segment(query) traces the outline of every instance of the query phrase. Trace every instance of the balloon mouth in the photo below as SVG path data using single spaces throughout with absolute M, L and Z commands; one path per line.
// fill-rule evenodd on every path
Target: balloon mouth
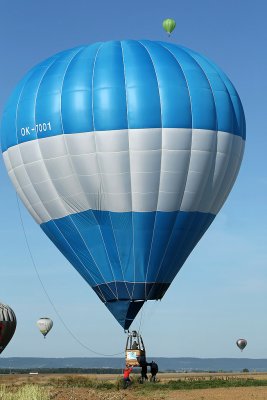
M 127 300 L 125 301 L 115 301 L 107 302 L 105 305 L 117 320 L 124 330 L 128 330 L 132 323 L 135 318 L 142 307 L 144 303 L 144 300 L 140 300 L 132 301 Z
M 114 282 L 103 283 L 96 286 L 92 287 L 93 289 L 101 300 L 104 303 L 116 301 L 116 302 L 125 301 L 136 301 L 159 300 L 162 298 L 169 287 L 171 283 L 163 282 L 130 282 L 112 281 Z
M 115 282 L 104 283 L 94 287 L 93 289 L 115 318 L 126 331 L 130 326 L 145 302 L 149 300 L 160 300 L 164 295 L 171 283 L 163 283 L 155 282 L 151 283 L 143 282 L 121 282 L 113 281 Z

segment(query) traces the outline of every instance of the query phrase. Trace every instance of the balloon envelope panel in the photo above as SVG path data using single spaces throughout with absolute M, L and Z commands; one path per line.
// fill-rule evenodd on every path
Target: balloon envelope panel
M 241 163 L 245 140 L 245 121 L 242 106 L 236 90 L 222 71 L 203 56 L 183 47 L 168 43 L 143 40 L 99 43 L 68 50 L 52 57 L 33 68 L 19 84 L 7 104 L 2 121 L 2 148 L 7 169 L 17 191 L 25 205 L 44 231 L 93 289 L 123 327 L 127 329 L 146 300 L 162 298 L 173 279 L 222 206 L 233 185 Z

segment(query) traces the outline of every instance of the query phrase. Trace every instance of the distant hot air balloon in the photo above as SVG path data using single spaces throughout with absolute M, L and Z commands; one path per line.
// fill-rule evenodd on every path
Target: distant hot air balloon
M 10 341 L 14 334 L 16 329 L 16 317 L 14 311 L 7 305 L 0 303 L 0 355 Z
M 172 19 L 168 18 L 163 21 L 163 26 L 164 30 L 168 33 L 168 36 L 170 36 L 172 32 L 175 28 L 176 27 L 176 23 L 174 19 Z
M 244 339 L 238 339 L 236 342 L 236 344 L 239 348 L 242 352 L 243 350 L 247 345 L 247 341 Z
M 49 318 L 43 317 L 45 318 L 41 318 L 37 321 L 37 325 L 41 333 L 43 334 L 44 338 L 45 338 L 49 331 L 52 329 L 53 325 L 53 321 Z
M 1 132 L 3 157 L 10 177 L 22 201 L 43 230 L 89 284 L 124 329 L 128 329 L 145 301 L 161 299 L 189 255 L 214 219 L 224 203 L 235 181 L 242 159 L 245 141 L 245 118 L 239 97 L 231 82 L 219 68 L 203 56 L 189 49 L 169 43 L 131 40 L 100 43 L 78 47 L 55 55 L 34 67 L 18 85 L 7 104 L 3 115 Z

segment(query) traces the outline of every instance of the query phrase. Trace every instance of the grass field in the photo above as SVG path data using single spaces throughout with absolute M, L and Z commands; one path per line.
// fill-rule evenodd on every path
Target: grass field
M 19 375 L 0 375 L 0 400 L 125 400 L 139 400 L 143 399 L 156 400 L 256 400 L 267 400 L 267 374 L 254 373 L 232 374 L 213 373 L 201 374 L 184 374 L 178 373 L 168 374 L 159 374 L 159 382 L 155 383 L 146 383 L 142 385 L 138 383 L 138 376 L 133 375 L 133 385 L 125 390 L 121 386 L 121 376 L 113 375 L 61 375 L 57 374 Z

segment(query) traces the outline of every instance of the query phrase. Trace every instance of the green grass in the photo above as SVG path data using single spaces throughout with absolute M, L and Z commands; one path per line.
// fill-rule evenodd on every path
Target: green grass
M 5 386 L 0 386 L 0 400 L 50 400 L 51 398 L 48 390 L 49 389 L 34 385 L 25 385 L 17 390 L 16 392 L 12 391 L 8 388 Z
M 84 388 L 91 389 L 95 396 L 95 399 L 106 400 L 123 400 L 125 395 L 123 388 L 121 376 L 114 382 L 103 381 L 85 377 L 66 376 L 58 379 L 50 379 L 48 385 L 31 385 L 27 384 L 16 388 L 9 387 L 4 385 L 0 386 L 0 400 L 51 400 L 54 398 L 52 393 L 59 388 L 63 389 L 66 388 L 75 390 L 75 388 Z M 223 376 L 221 377 L 189 377 L 185 379 L 171 380 L 167 382 L 159 382 L 155 383 L 147 382 L 143 384 L 139 384 L 137 376 L 134 376 L 132 384 L 129 389 L 139 395 L 147 395 L 156 391 L 162 393 L 174 390 L 191 390 L 229 387 L 246 387 L 267 386 L 267 380 L 262 380 L 250 378 L 230 377 Z
M 267 386 L 267 380 L 260 380 L 251 378 L 229 377 L 221 376 L 223 377 L 198 377 L 185 379 L 171 380 L 167 382 L 159 382 L 155 383 L 147 382 L 143 384 L 139 384 L 137 377 L 133 377 L 131 388 L 131 390 L 141 391 L 143 392 L 163 390 L 183 390 L 206 389 L 211 388 L 234 387 L 244 387 L 263 386 Z M 95 389 L 104 391 L 107 390 L 123 390 L 123 379 L 119 376 L 116 382 L 111 382 L 96 380 L 84 377 L 80 377 L 66 376 L 67 377 L 56 379 L 51 379 L 50 382 L 54 387 L 81 387 Z

